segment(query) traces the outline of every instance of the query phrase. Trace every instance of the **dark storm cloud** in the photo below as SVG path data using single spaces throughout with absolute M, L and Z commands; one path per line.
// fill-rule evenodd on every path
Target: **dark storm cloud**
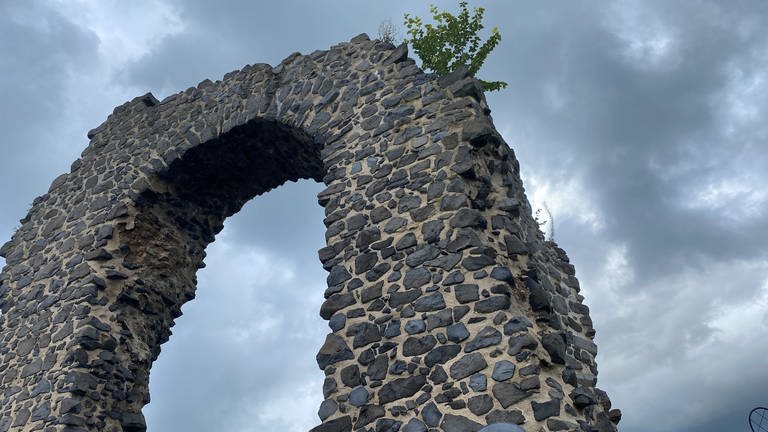
M 644 3 L 650 14 L 663 14 L 673 38 L 668 56 L 657 65 L 642 64 L 648 60 L 625 58 L 623 43 L 603 22 L 616 18 L 614 14 L 566 10 L 546 15 L 550 21 L 559 19 L 560 32 L 538 31 L 531 35 L 527 26 L 508 25 L 505 35 L 505 52 L 508 62 L 514 78 L 509 95 L 505 94 L 501 116 L 496 115 L 496 122 L 503 124 L 509 117 L 512 127 L 530 122 L 538 135 L 535 148 L 518 149 L 534 167 L 530 168 L 548 174 L 583 172 L 587 186 L 602 211 L 612 216 L 607 219 L 607 233 L 615 239 L 630 240 L 634 263 L 670 271 L 694 258 L 745 258 L 764 253 L 768 233 L 766 217 L 723 226 L 720 215 L 682 207 L 691 189 L 721 177 L 729 177 L 746 168 L 761 180 L 766 181 L 764 146 L 734 141 L 722 135 L 722 94 L 728 84 L 726 70 L 729 65 L 748 68 L 768 65 L 749 58 L 749 52 L 768 49 L 765 23 L 755 25 L 755 30 L 744 38 L 731 30 L 742 20 L 754 19 L 754 10 L 740 15 L 732 10 L 712 17 L 696 10 L 680 10 Z M 542 90 L 548 85 L 558 85 L 567 106 L 549 116 Z M 751 166 L 732 166 L 738 154 L 746 152 Z M 659 248 L 666 250 L 663 255 L 654 252 Z M 575 23 L 574 17 L 588 18 Z M 686 162 L 693 166 L 684 170 Z

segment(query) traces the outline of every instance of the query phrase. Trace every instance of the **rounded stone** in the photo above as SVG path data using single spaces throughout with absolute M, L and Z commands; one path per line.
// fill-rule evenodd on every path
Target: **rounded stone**
M 501 360 L 495 364 L 492 374 L 492 378 L 496 381 L 505 381 L 509 379 L 514 375 L 515 369 L 515 365 L 511 362 L 507 360 Z
M 350 392 L 349 397 L 349 402 L 351 405 L 359 407 L 365 405 L 368 401 L 369 397 L 369 393 L 366 388 L 362 386 L 358 386 Z

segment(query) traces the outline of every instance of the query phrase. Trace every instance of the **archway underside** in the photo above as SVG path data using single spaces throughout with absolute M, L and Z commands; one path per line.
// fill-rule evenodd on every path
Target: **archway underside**
M 204 251 L 228 218 L 250 199 L 293 179 L 313 178 L 328 185 L 317 197 L 325 212 L 327 246 L 319 251 L 320 262 L 329 272 L 321 315 L 332 329 L 315 359 L 325 375 L 319 425 L 312 432 L 391 431 L 474 432 L 517 425 L 526 431 L 615 431 L 620 414 L 596 385 L 594 330 L 566 253 L 542 237 L 524 194 L 514 154 L 494 129 L 479 83 L 463 71 L 438 79 L 420 72 L 405 50 L 360 36 L 325 51 L 287 57 L 279 66 L 253 65 L 160 101 L 148 94 L 117 108 L 105 123 L 89 133 L 91 143 L 69 173 L 56 179 L 47 194 L 36 199 L 20 230 L 0 251 L 7 263 L 0 280 L 0 431 L 145 431 L 141 409 L 148 401 L 148 373 L 184 303 L 194 297 L 196 270 L 203 265 Z

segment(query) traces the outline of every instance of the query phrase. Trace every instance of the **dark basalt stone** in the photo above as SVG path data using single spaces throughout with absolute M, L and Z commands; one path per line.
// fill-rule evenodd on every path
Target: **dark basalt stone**
M 445 308 L 446 306 L 443 296 L 440 292 L 435 292 L 429 295 L 425 296 L 418 299 L 413 302 L 414 309 L 418 312 L 424 312 L 437 311 Z
M 342 337 L 332 334 L 326 336 L 326 340 L 316 356 L 316 360 L 320 368 L 324 369 L 329 365 L 344 360 L 353 359 L 354 357 L 352 352 Z
M 492 313 L 497 311 L 510 309 L 511 302 L 509 297 L 505 295 L 498 295 L 496 296 L 492 296 L 486 299 L 475 302 L 475 311 L 479 313 Z
M 356 387 L 362 383 L 358 366 L 353 364 L 342 369 L 340 373 L 340 377 L 343 384 L 349 387 Z
M 328 320 L 337 312 L 342 309 L 355 304 L 357 302 L 351 293 L 338 293 L 332 295 L 325 301 L 321 307 L 320 314 L 322 318 Z
M 574 407 L 578 409 L 582 409 L 588 406 L 595 405 L 597 401 L 596 397 L 593 392 L 586 388 L 582 387 L 578 387 L 569 393 L 569 396 L 573 402 Z
M 388 302 L 391 307 L 396 308 L 399 306 L 407 304 L 412 302 L 420 297 L 422 293 L 420 289 L 410 289 L 412 290 L 401 291 L 392 293 Z
M 422 337 L 408 337 L 404 342 L 402 347 L 404 356 L 417 356 L 425 353 L 431 350 L 437 343 L 437 341 L 433 335 L 427 335 Z
M 450 414 L 446 414 L 440 426 L 446 432 L 477 432 L 484 426 L 462 416 Z
M 353 324 L 347 327 L 346 336 L 353 336 L 353 348 L 357 348 L 366 346 L 370 344 L 381 340 L 381 336 L 378 325 L 366 322 Z
M 405 426 L 402 431 L 405 432 L 427 432 L 427 426 L 423 422 L 418 419 L 414 418 L 409 421 Z
M 456 323 L 447 327 L 446 332 L 447 338 L 451 341 L 457 343 L 461 342 L 469 337 L 469 332 L 466 327 L 463 323 Z
M 492 327 L 488 326 L 482 329 L 477 335 L 476 337 L 471 340 L 465 345 L 464 352 L 471 352 L 483 348 L 499 344 L 502 337 L 501 332 Z
M 487 395 L 483 394 L 483 395 L 474 396 L 469 399 L 467 405 L 470 411 L 474 414 L 478 416 L 484 415 L 490 411 L 493 407 L 493 400 Z
M 494 396 L 501 404 L 504 409 L 532 395 L 531 391 L 525 391 L 519 388 L 518 384 L 504 382 L 493 385 L 492 392 Z
M 333 420 L 328 421 L 311 429 L 309 432 L 352 432 L 353 428 L 352 424 L 351 417 L 347 415 Z
M 479 289 L 478 285 L 474 284 L 459 284 L 454 287 L 454 293 L 458 302 L 463 304 L 468 303 L 479 300 Z
M 532 326 L 531 322 L 526 318 L 521 316 L 517 316 L 512 318 L 504 324 L 504 335 L 511 335 L 515 333 L 523 331 Z
M 552 362 L 558 364 L 565 364 L 565 356 L 566 348 L 565 339 L 563 335 L 559 333 L 549 333 L 542 336 L 541 341 L 543 347 L 549 354 Z
M 433 349 L 426 355 L 424 360 L 427 367 L 431 367 L 437 364 L 443 364 L 457 356 L 461 351 L 461 347 L 458 345 L 444 345 Z
M 363 427 L 384 416 L 385 412 L 384 408 L 378 405 L 366 405 L 361 407 L 359 412 L 359 416 L 357 420 L 354 425 L 354 428 L 357 429 Z
M 436 427 L 439 423 L 442 417 L 442 413 L 432 401 L 426 405 L 422 411 L 422 416 L 427 426 Z
M 403 280 L 403 286 L 407 289 L 418 288 L 428 283 L 431 279 L 431 275 L 428 269 L 421 267 L 422 268 L 409 269 L 406 271 L 405 276 Z
M 473 353 L 464 356 L 450 366 L 449 372 L 451 377 L 456 380 L 460 380 L 484 369 L 488 366 L 482 355 L 478 353 Z
M 423 375 L 417 375 L 405 378 L 399 378 L 383 385 L 378 393 L 378 397 L 379 403 L 384 404 L 412 396 L 422 388 L 426 383 L 426 377 Z
M 553 399 L 549 401 L 541 403 L 534 401 L 530 402 L 534 413 L 534 417 L 536 421 L 541 421 L 553 416 L 558 416 L 560 413 L 560 400 Z

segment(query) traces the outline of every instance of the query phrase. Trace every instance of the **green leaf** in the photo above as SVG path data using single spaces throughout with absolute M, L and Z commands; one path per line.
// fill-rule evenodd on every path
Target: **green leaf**
M 413 17 L 408 14 L 404 14 L 404 21 L 409 37 L 405 40 L 412 45 L 414 50 L 422 60 L 422 68 L 443 75 L 450 73 L 460 66 L 467 66 L 473 76 L 479 71 L 489 54 L 501 42 L 501 35 L 498 28 L 494 27 L 488 39 L 483 42 L 478 33 L 484 28 L 482 21 L 485 9 L 481 7 L 474 7 L 471 16 L 466 1 L 461 1 L 459 5 L 459 13 L 455 16 L 446 11 L 441 12 L 434 4 L 429 8 L 434 24 L 424 24 L 419 17 Z M 480 81 L 486 91 L 495 91 L 506 87 L 507 83 L 500 81 Z

